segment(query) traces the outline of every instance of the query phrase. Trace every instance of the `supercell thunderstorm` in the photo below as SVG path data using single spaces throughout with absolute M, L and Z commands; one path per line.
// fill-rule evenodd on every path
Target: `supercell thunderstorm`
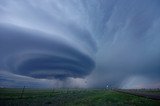
M 160 87 L 159 79 L 160 71 L 160 15 L 159 0 L 140 0 L 142 1 L 134 0 L 76 0 L 24 0 L 26 1 L 18 0 L 0 0 L 0 86 L 16 86 L 20 84 L 29 84 L 31 87 L 35 85 L 41 87 L 45 86 L 51 82 L 56 86 L 99 87 L 105 87 L 107 82 L 114 87 L 130 88 L 139 87 Z M 13 79 L 14 83 L 10 84 Z

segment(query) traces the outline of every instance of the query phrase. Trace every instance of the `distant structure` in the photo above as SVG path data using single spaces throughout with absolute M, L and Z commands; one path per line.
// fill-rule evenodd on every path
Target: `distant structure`
M 107 89 L 109 89 L 109 85 L 107 83 L 106 88 Z

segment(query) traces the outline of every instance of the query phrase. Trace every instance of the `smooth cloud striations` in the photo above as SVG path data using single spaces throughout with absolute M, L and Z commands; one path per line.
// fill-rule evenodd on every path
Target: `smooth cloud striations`
M 70 86 L 87 87 L 105 87 L 106 83 L 113 87 L 131 88 L 146 87 L 160 87 L 159 79 L 160 61 L 160 38 L 159 34 L 160 22 L 160 10 L 159 6 L 160 2 L 157 0 L 151 1 L 153 0 L 120 0 L 87 0 L 83 1 L 69 0 L 38 0 L 40 1 L 32 0 L 0 0 L 0 59 L 1 81 L 0 85 L 5 87 L 4 81 L 8 86 L 10 83 L 10 79 L 14 80 L 17 79 L 23 79 L 23 81 L 16 80 L 14 84 L 26 82 L 29 79 L 37 78 L 33 85 L 37 82 L 41 87 L 45 83 L 49 84 L 50 80 L 49 79 L 53 80 L 52 84 L 60 83 L 62 84 L 58 86 L 66 86 L 72 83 Z M 42 79 L 46 79 L 42 83 L 38 82 Z M 6 76 L 5 72 L 10 73 L 10 76 Z M 32 81 L 29 81 L 31 85 L 32 87 Z M 138 83 L 136 79 L 140 80 Z
M 10 26 L 2 25 L 4 26 L 0 26 L 1 40 L 0 38 L 1 52 L 1 65 L 2 70 L 6 70 L 16 74 L 33 77 L 34 78 L 54 78 L 63 79 L 67 77 L 82 77 L 88 75 L 90 72 L 94 67 L 94 61 L 86 54 L 82 52 L 66 42 L 66 41 L 55 37 L 48 39 L 50 38 L 44 37 L 48 35 L 42 32 L 34 31 L 28 29 L 24 29 L 14 26 Z

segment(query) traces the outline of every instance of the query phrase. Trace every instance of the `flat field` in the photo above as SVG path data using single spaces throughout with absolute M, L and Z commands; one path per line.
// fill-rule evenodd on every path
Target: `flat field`
M 55 90 L 49 89 L 25 89 L 23 95 L 22 94 L 22 89 L 1 88 L 0 91 L 0 106 L 118 106 L 160 106 L 160 100 L 156 100 L 148 99 L 144 97 L 140 97 L 138 96 L 125 93 L 121 92 L 118 92 L 114 90 L 93 89 L 53 89 Z M 152 91 L 152 92 L 156 93 L 153 91 Z M 158 92 L 160 91 L 155 91 Z

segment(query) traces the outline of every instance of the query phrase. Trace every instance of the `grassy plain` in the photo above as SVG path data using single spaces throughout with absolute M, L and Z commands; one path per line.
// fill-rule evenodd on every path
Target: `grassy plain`
M 0 91 L 0 106 L 46 106 L 44 105 L 49 106 L 160 106 L 160 101 L 158 100 L 153 100 L 145 98 L 132 95 L 114 91 L 113 90 L 93 89 L 53 89 L 55 90 L 49 89 L 25 89 L 24 92 L 22 99 L 21 96 L 22 89 L 15 89 L 1 88 Z

